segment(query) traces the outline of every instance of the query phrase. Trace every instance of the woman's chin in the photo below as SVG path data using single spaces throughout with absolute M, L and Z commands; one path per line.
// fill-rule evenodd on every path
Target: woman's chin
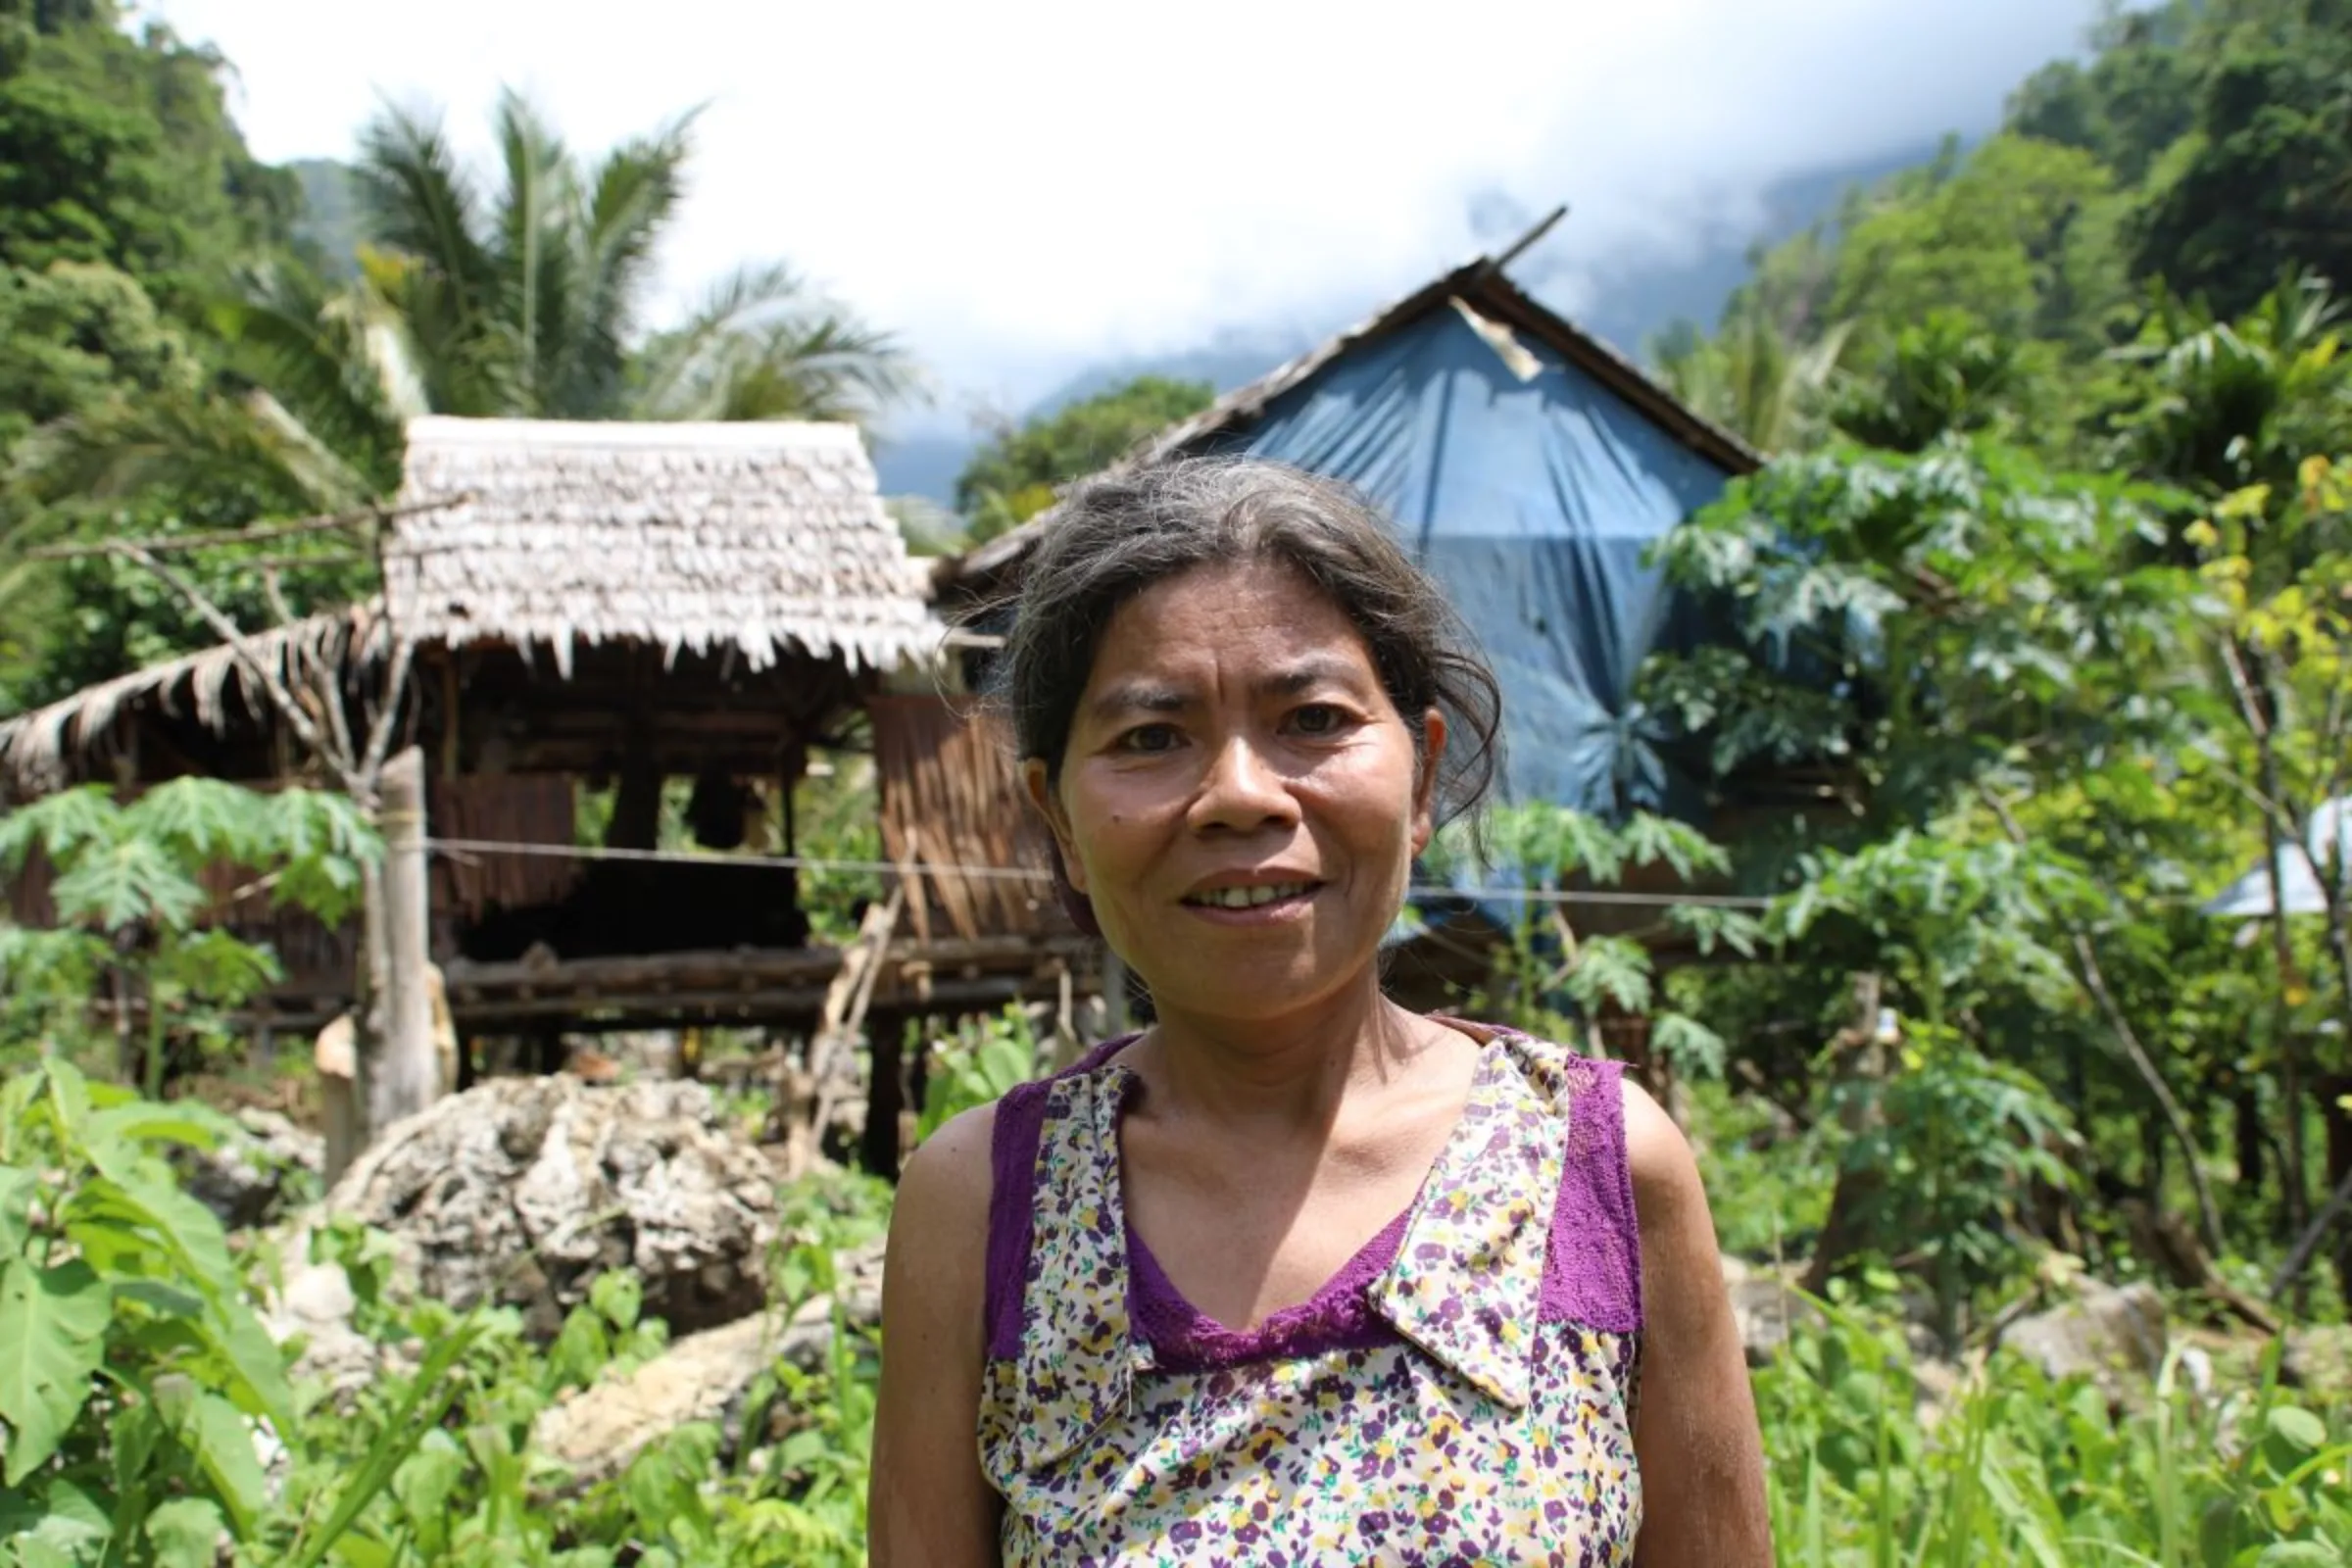
M 1357 965 L 1345 972 L 1317 964 L 1254 961 L 1246 956 L 1206 971 L 1180 975 L 1150 987 L 1159 1013 L 1204 1021 L 1266 1022 L 1328 1008 L 1334 999 L 1345 994 L 1365 966 Z M 1277 955 L 1262 955 L 1260 959 L 1277 958 Z

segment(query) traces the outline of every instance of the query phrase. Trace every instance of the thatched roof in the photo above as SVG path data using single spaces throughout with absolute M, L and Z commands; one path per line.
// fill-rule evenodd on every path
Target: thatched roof
M 270 699 L 228 646 L 223 646 L 163 662 L 85 689 L 72 697 L 0 723 L 0 797 L 33 798 L 62 787 L 74 774 L 68 759 L 104 748 L 118 719 L 139 707 L 189 714 L 215 732 L 230 724 L 232 706 L 241 705 L 244 717 L 259 717 L 270 711 Z M 318 614 L 247 638 L 247 648 L 271 677 L 288 686 L 300 686 L 305 665 L 354 666 L 381 657 L 389 645 L 379 606 L 370 605 Z
M 394 637 L 422 647 L 495 643 L 549 657 L 565 677 L 580 644 L 640 644 L 678 654 L 731 653 L 755 672 L 795 655 L 883 670 L 936 656 L 944 633 L 927 603 L 924 574 L 882 507 L 859 434 L 848 424 L 572 422 L 428 417 L 411 421 L 401 508 L 388 522 L 384 599 L 253 636 L 249 645 L 280 676 L 303 655 L 344 666 L 385 651 Z M 158 663 L 0 724 L 0 794 L 34 796 L 56 788 L 121 738 L 110 734 L 136 710 L 192 714 L 216 733 L 237 718 L 267 716 L 269 704 L 225 646 Z
M 403 501 L 464 496 L 457 504 L 405 517 L 397 524 L 386 591 L 401 635 L 451 646 L 483 640 L 546 648 L 565 670 L 575 642 L 640 642 L 699 652 L 733 647 L 757 669 L 775 662 L 787 648 L 883 669 L 936 652 L 942 635 L 921 594 L 922 577 L 879 500 L 873 471 L 856 428 L 836 423 L 609 423 L 433 418 L 410 423 Z
M 1263 416 L 1272 403 L 1352 349 L 1384 339 L 1434 311 L 1457 309 L 1484 334 L 1509 345 L 1509 334 L 1523 334 L 1585 371 L 1681 443 L 1731 473 L 1746 473 L 1762 466 L 1762 457 L 1735 434 L 1694 412 L 1613 348 L 1575 325 L 1513 284 L 1496 261 L 1482 257 L 1453 270 L 1246 386 L 1229 393 L 1200 414 L 1148 437 L 1105 471 L 1117 473 L 1194 452 L 1214 437 L 1247 429 Z M 1054 523 L 1057 509 L 1052 509 L 958 558 L 940 563 L 934 569 L 940 582 L 984 582 L 1016 567 L 1040 536 Z

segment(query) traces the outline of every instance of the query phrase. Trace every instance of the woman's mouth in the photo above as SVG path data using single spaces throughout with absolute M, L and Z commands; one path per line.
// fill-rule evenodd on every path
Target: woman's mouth
M 1189 906 L 1221 910 L 1251 910 L 1306 899 L 1320 885 L 1310 880 L 1210 889 L 1189 896 L 1182 901 Z

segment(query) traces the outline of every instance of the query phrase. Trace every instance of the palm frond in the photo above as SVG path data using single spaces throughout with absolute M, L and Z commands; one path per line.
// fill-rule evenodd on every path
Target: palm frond
M 698 109 L 649 136 L 625 143 L 608 154 L 588 180 L 585 208 L 578 232 L 580 289 L 577 342 L 588 390 L 599 398 L 617 399 L 637 324 L 636 308 L 650 279 L 660 236 L 673 219 L 684 192 L 684 168 L 692 153 L 691 130 Z
M 230 347 L 230 367 L 269 391 L 311 437 L 341 454 L 381 492 L 397 486 L 402 422 L 427 409 L 401 319 L 364 280 L 331 293 L 308 274 L 270 268 L 246 273 L 240 293 L 216 300 L 210 312 L 216 328 Z
M 458 287 L 461 304 L 469 292 L 486 288 L 494 275 L 491 259 L 479 235 L 480 200 L 438 121 L 388 106 L 362 133 L 357 184 L 376 243 L 416 259 Z
M 120 400 L 42 428 L 21 446 L 12 485 L 24 501 L 65 511 L 111 505 L 149 489 L 174 490 L 194 504 L 208 497 L 227 497 L 291 514 L 347 509 L 371 500 L 375 488 L 266 392 L 239 399 L 194 394 Z
M 572 403 L 580 323 L 574 318 L 580 292 L 580 258 L 575 239 L 580 224 L 580 199 L 571 153 L 530 102 L 511 90 L 502 93 L 494 125 L 506 178 L 496 206 L 500 304 L 497 314 L 526 391 L 523 413 L 543 415 L 564 410 Z
M 639 357 L 638 413 L 651 417 L 732 419 L 792 418 L 867 421 L 886 407 L 921 394 L 920 374 L 896 335 L 863 324 L 841 308 L 816 298 L 789 266 L 773 264 L 737 270 L 713 284 L 686 323 L 651 342 Z

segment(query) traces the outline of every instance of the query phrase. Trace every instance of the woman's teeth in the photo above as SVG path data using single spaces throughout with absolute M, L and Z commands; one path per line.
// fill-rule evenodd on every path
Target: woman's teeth
M 1237 909 L 1259 906 L 1287 899 L 1304 896 L 1311 890 L 1312 883 L 1297 883 L 1226 888 L 1208 891 L 1186 901 L 1197 905 Z

